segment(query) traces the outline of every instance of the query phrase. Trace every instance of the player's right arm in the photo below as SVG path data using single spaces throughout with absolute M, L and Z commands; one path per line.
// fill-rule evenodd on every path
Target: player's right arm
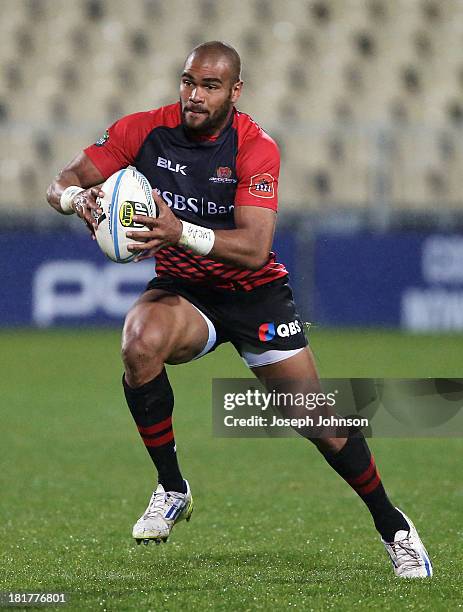
M 95 144 L 88 147 L 66 166 L 60 172 L 48 189 L 47 194 L 48 201 L 53 208 L 59 212 L 66 214 L 75 212 L 85 221 L 92 231 L 96 224 L 92 211 L 102 214 L 96 202 L 96 198 L 103 195 L 99 188 L 94 186 L 100 185 L 115 172 L 132 164 L 142 143 L 162 112 L 159 110 L 158 114 L 149 112 L 135 113 L 121 118 L 108 128 L 103 137 L 98 140 Z M 63 197 L 63 191 L 73 186 L 84 191 L 70 189 Z
M 97 197 L 104 196 L 99 187 L 94 187 L 104 182 L 104 177 L 98 169 L 86 154 L 82 152 L 63 168 L 55 178 L 47 190 L 47 199 L 50 205 L 58 212 L 68 215 L 70 211 L 63 210 L 61 198 L 64 191 L 69 187 L 74 186 L 84 190 L 79 192 L 71 199 L 70 206 L 87 224 L 91 228 L 96 224 L 95 219 L 92 215 L 92 211 L 96 211 L 99 215 L 102 212 L 95 201 Z

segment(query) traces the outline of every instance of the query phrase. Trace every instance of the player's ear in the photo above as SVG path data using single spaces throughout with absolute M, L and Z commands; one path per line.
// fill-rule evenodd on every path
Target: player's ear
M 232 88 L 231 101 L 234 103 L 238 100 L 241 94 L 242 89 L 243 85 L 243 81 L 240 80 L 232 86 Z

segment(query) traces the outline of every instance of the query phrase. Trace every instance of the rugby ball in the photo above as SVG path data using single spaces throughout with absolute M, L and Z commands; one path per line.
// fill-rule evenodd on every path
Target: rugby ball
M 152 197 L 151 187 L 145 176 L 133 168 L 127 168 L 117 172 L 108 178 L 101 187 L 105 197 L 98 198 L 97 202 L 103 211 L 97 218 L 97 227 L 95 231 L 96 239 L 101 250 L 113 261 L 119 263 L 128 263 L 141 253 L 135 253 L 128 250 L 128 245 L 137 241 L 127 238 L 126 233 L 131 230 L 142 231 L 148 231 L 147 227 L 133 220 L 133 215 L 140 215 L 154 217 L 158 217 L 158 209 Z

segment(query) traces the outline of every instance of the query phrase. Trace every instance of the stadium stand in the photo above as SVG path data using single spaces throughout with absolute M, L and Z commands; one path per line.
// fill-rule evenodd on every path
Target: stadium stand
M 25 210 L 43 207 L 43 192 L 52 175 L 80 148 L 93 141 L 118 116 L 170 102 L 177 96 L 178 76 L 186 53 L 193 45 L 208 39 L 222 39 L 234 44 L 243 55 L 246 90 L 239 108 L 255 117 L 280 143 L 283 155 L 281 195 L 286 207 L 295 210 L 321 210 L 341 208 L 369 209 L 378 199 L 392 210 L 462 209 L 463 64 L 460 51 L 463 40 L 463 4 L 462 0 L 173 0 L 75 0 L 0 0 L 0 129 L 3 145 L 0 155 L 1 208 L 15 206 Z

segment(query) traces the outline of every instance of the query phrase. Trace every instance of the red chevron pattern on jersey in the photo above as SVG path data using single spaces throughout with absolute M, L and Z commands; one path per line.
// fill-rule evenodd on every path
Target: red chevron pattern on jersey
M 271 252 L 267 264 L 257 271 L 245 270 L 224 264 L 189 252 L 179 247 L 170 247 L 163 248 L 156 256 L 156 272 L 158 276 L 170 276 L 200 282 L 223 289 L 234 290 L 238 289 L 247 291 L 287 275 L 287 271 L 283 264 L 277 263 L 275 254 Z

